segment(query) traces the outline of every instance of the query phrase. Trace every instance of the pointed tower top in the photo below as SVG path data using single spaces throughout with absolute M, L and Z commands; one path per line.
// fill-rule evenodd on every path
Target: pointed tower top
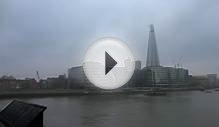
M 146 65 L 147 67 L 156 66 L 160 66 L 158 52 L 157 48 L 155 35 L 153 23 L 152 25 L 151 23 L 150 28 L 149 37 L 148 44 L 147 59 Z
M 150 24 L 150 32 L 154 32 L 154 25 L 152 24 Z

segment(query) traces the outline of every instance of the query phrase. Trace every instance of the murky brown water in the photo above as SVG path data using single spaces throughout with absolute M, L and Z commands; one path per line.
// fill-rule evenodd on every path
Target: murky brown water
M 26 101 L 46 105 L 48 108 L 45 113 L 45 126 L 48 127 L 219 127 L 219 92 L 208 93 L 202 92 L 180 92 L 178 93 L 171 93 L 171 95 L 160 97 L 150 97 L 142 95 L 101 95 L 83 96 L 65 97 L 37 98 L 29 99 L 30 98 L 19 99 Z M 0 99 L 0 108 L 9 103 L 11 99 Z

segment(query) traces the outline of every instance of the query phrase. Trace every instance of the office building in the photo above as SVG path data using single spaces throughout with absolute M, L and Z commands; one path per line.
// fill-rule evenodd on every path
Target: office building
M 152 72 L 151 73 L 150 75 L 152 75 L 150 80 L 153 80 L 152 82 L 155 84 L 159 85 L 184 84 L 188 82 L 189 74 L 187 69 L 182 68 L 164 67 L 160 65 L 159 57 L 158 52 L 156 39 L 155 34 L 154 26 L 152 25 L 150 25 L 149 37 L 148 44 L 147 58 L 146 62 L 146 66 L 142 71 Z M 152 81 L 148 81 L 150 82 Z

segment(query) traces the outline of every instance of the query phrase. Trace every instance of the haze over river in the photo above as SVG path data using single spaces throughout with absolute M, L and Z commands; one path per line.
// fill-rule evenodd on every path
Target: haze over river
M 20 100 L 27 101 L 33 103 L 44 105 L 48 107 L 44 114 L 45 123 L 45 127 L 219 127 L 219 91 L 213 91 L 212 93 L 208 93 L 196 91 L 192 91 L 188 92 L 180 92 L 170 93 L 166 96 L 159 96 L 155 97 L 147 96 L 141 94 L 137 95 L 88 95 L 80 96 L 58 97 L 29 98 L 17 98 Z M 9 99 L 0 99 L 0 108 L 2 108 L 14 98 Z

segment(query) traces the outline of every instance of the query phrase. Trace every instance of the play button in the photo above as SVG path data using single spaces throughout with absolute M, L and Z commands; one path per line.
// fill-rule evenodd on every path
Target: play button
M 115 89 L 120 87 L 127 83 L 130 79 L 134 71 L 135 63 L 133 56 L 130 50 L 125 43 L 118 39 L 114 38 L 110 38 L 106 37 L 107 38 L 102 38 L 95 41 L 92 46 L 89 47 L 86 53 L 83 63 L 83 67 L 85 74 L 87 78 L 91 83 L 97 87 L 104 89 Z
M 105 54 L 105 76 L 117 63 L 106 51 Z

